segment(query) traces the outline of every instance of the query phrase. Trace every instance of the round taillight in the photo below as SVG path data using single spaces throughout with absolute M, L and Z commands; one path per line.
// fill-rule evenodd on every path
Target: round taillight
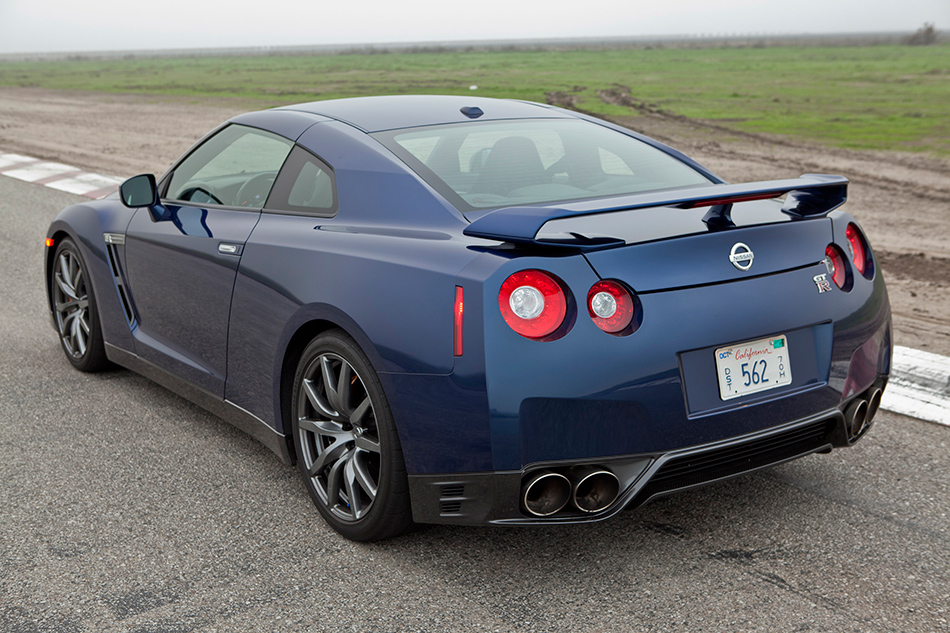
M 861 275 L 865 274 L 867 263 L 866 251 L 863 237 L 856 225 L 852 223 L 847 226 L 846 231 L 846 235 L 852 260 L 856 269 Z
M 633 296 L 624 286 L 617 282 L 607 280 L 599 282 L 593 285 L 588 293 L 587 303 L 590 316 L 597 327 L 608 333 L 615 334 L 624 331 L 632 322 L 635 312 L 635 306 Z
M 847 273 L 844 258 L 840 250 L 834 245 L 827 245 L 825 253 L 825 263 L 835 285 L 840 289 L 844 289 L 847 279 Z
M 538 270 L 526 270 L 515 273 L 508 277 L 502 285 L 499 294 L 499 308 L 507 324 L 517 333 L 528 338 L 535 339 L 543 338 L 553 333 L 563 324 L 567 311 L 567 297 L 561 285 L 553 276 Z

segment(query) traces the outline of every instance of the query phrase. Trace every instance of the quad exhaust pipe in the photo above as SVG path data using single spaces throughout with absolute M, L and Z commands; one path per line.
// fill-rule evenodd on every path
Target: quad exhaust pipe
M 846 423 L 849 425 L 850 437 L 855 439 L 861 432 L 868 420 L 868 401 L 860 398 L 852 402 L 845 411 Z
M 575 467 L 570 473 L 574 481 L 572 500 L 575 506 L 580 510 L 587 513 L 594 513 L 605 509 L 612 504 L 619 494 L 619 480 L 614 474 L 601 468 L 593 467 Z
M 870 425 L 880 406 L 883 393 L 883 389 L 877 388 L 873 392 L 868 401 L 868 409 L 866 419 L 866 425 Z
M 858 398 L 851 402 L 845 410 L 844 413 L 850 441 L 856 438 L 861 434 L 864 433 L 871 425 L 873 419 L 880 407 L 883 391 L 881 388 L 874 388 L 870 393 L 868 399 Z
M 534 473 L 523 488 L 522 499 L 523 506 L 530 514 L 540 517 L 549 516 L 558 512 L 564 508 L 571 499 L 572 486 L 567 477 L 559 473 L 547 469 Z
M 620 484 L 616 475 L 600 467 L 588 466 L 580 466 L 567 469 L 564 474 L 551 470 L 543 470 L 535 472 L 527 479 L 522 491 L 522 505 L 529 514 L 539 517 L 550 516 L 564 509 L 569 503 L 575 508 L 585 513 L 597 513 L 609 507 L 618 497 L 620 490 Z

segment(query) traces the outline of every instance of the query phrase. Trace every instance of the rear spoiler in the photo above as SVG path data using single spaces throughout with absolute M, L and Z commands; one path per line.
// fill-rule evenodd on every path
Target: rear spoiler
M 822 217 L 846 202 L 848 179 L 842 176 L 818 174 L 804 174 L 801 178 L 738 184 L 720 184 L 639 194 L 626 197 L 615 206 L 582 208 L 573 210 L 548 207 L 509 207 L 496 210 L 472 222 L 463 232 L 467 236 L 515 243 L 555 245 L 567 245 L 535 239 L 539 231 L 546 223 L 554 220 L 654 207 L 671 207 L 683 209 L 712 207 L 703 219 L 712 229 L 732 226 L 730 214 L 733 203 L 776 198 L 788 193 L 782 208 L 783 212 L 798 218 L 811 218 Z

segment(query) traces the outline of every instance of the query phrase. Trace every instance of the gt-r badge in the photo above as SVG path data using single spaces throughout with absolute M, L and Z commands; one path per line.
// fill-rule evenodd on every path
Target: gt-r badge
M 826 274 L 819 274 L 821 275 L 814 276 L 813 279 L 818 289 L 819 294 L 831 291 L 831 286 Z
M 730 253 L 729 260 L 735 267 L 742 271 L 746 271 L 750 269 L 753 263 L 754 257 L 754 253 L 748 246 L 740 242 L 733 246 Z

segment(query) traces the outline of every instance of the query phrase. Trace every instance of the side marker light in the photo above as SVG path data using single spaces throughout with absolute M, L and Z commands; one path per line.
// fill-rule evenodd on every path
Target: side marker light
M 457 358 L 463 355 L 463 311 L 464 307 L 463 294 L 463 288 L 460 286 L 455 286 L 455 293 L 454 318 L 454 354 Z

